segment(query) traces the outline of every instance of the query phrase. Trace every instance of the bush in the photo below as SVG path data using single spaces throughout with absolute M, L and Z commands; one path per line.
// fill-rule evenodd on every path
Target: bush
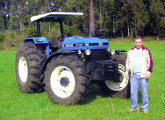
M 2 33 L 0 33 L 0 43 L 3 43 L 5 39 L 5 35 Z
M 1 51 L 4 47 L 3 44 L 5 40 L 5 35 L 2 33 L 0 33 L 0 49 Z
M 10 32 L 9 34 L 10 38 L 14 39 L 15 37 L 15 32 Z
M 27 29 L 26 26 L 23 25 L 21 29 L 22 32 L 26 32 Z
M 35 37 L 38 36 L 37 29 L 36 27 L 32 27 L 28 28 L 27 34 L 28 33 L 31 37 Z

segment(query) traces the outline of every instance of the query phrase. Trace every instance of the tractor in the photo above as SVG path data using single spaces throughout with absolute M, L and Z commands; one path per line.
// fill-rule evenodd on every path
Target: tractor
M 106 96 L 128 98 L 130 93 L 129 89 L 129 81 L 125 77 L 125 65 L 126 55 L 124 50 L 117 50 L 111 49 L 111 51 L 106 51 L 109 46 L 109 41 L 103 38 L 103 30 L 99 30 L 97 37 L 92 37 L 72 36 L 68 37 L 64 35 L 63 24 L 66 21 L 74 18 L 83 15 L 83 13 L 73 12 L 50 12 L 44 14 L 33 16 L 31 17 L 31 21 L 36 23 L 37 30 L 38 36 L 34 37 L 27 36 L 17 50 L 15 62 L 15 68 L 16 78 L 20 91 L 24 93 L 34 93 L 41 92 L 44 90 L 48 93 L 48 97 L 52 100 L 53 103 L 57 104 L 72 105 L 81 103 L 86 100 L 91 84 L 98 84 L 102 93 Z M 44 37 L 41 37 L 40 28 L 40 22 L 59 22 L 61 34 L 58 38 L 56 37 L 48 39 Z

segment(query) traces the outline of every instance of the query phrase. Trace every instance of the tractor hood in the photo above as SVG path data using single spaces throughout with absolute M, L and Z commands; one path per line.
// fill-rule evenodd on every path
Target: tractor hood
M 65 38 L 63 42 L 61 42 L 60 46 L 61 44 L 61 50 L 85 50 L 89 49 L 87 50 L 98 49 L 107 49 L 108 47 L 108 41 L 107 39 L 103 39 L 95 37 L 84 38 L 84 37 L 79 36 L 75 36 L 73 37 L 65 37 Z

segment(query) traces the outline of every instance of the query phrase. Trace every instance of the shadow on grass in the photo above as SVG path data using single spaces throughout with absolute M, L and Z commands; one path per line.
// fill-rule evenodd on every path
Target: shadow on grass
M 89 92 L 87 96 L 87 99 L 81 104 L 88 104 L 94 101 L 95 99 L 96 101 L 97 96 L 106 97 L 104 95 L 100 90 L 100 89 L 99 85 L 95 84 L 92 84 Z
M 141 106 L 142 102 L 142 97 L 141 90 L 139 90 L 138 93 L 138 104 L 140 104 Z

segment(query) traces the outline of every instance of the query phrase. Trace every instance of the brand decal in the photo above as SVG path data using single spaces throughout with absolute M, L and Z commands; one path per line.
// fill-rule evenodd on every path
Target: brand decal
M 66 47 L 73 47 L 73 44 L 66 44 Z
M 99 46 L 103 46 L 103 43 L 101 42 L 99 42 Z
M 81 46 L 99 46 L 108 45 L 108 43 L 98 42 L 100 43 L 85 43 L 71 44 L 62 44 L 61 47 L 68 47 Z

